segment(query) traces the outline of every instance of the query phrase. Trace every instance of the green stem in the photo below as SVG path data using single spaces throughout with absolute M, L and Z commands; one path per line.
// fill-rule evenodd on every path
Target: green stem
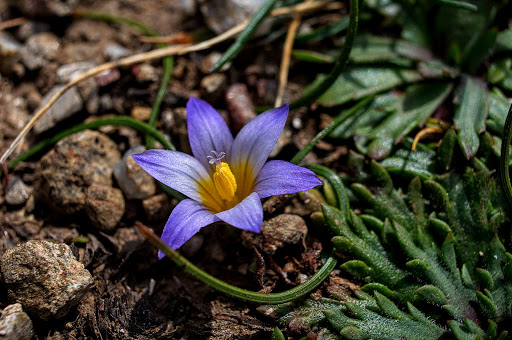
M 149 240 L 153 245 L 159 249 L 177 265 L 187 273 L 213 288 L 221 292 L 242 300 L 263 304 L 279 304 L 293 301 L 315 289 L 331 272 L 335 268 L 337 261 L 333 256 L 330 256 L 321 268 L 305 283 L 284 292 L 276 293 L 260 293 L 240 288 L 229 284 L 210 275 L 199 268 L 172 249 L 166 244 L 155 234 L 151 230 L 140 223 L 136 223 L 137 227 Z
M 336 80 L 343 71 L 348 61 L 349 57 L 355 38 L 357 31 L 359 19 L 359 0 L 350 0 L 350 21 L 348 30 L 342 50 L 339 55 L 332 70 L 323 80 L 297 100 L 291 103 L 290 104 L 290 110 L 310 104 L 322 95 Z
M 219 70 L 222 66 L 234 58 L 238 54 L 261 23 L 268 15 L 278 0 L 267 0 L 259 10 L 253 15 L 245 29 L 242 31 L 235 41 L 221 57 L 215 64 L 209 72 L 215 72 Z
M 65 137 L 87 129 L 95 129 L 105 125 L 124 126 L 130 127 L 153 137 L 157 140 L 167 149 L 172 150 L 176 150 L 173 144 L 166 139 L 162 134 L 152 127 L 145 123 L 137 120 L 131 117 L 123 116 L 110 118 L 104 118 L 78 125 L 63 131 L 50 138 L 39 143 L 26 152 L 19 156 L 9 164 L 8 168 L 11 169 L 15 167 L 18 163 L 23 161 L 34 155 L 44 149 L 54 144 Z
M 150 126 L 154 127 L 159 117 L 160 110 L 161 104 L 164 98 L 169 82 L 171 78 L 174 65 L 174 58 L 170 57 L 164 57 L 163 60 L 163 74 L 161 83 L 153 105 L 151 114 L 148 123 Z M 154 144 L 154 139 L 150 136 L 146 136 L 146 147 L 149 149 L 153 148 Z
M 76 10 L 72 15 L 76 17 L 90 19 L 107 22 L 127 25 L 136 28 L 144 34 L 151 36 L 158 36 L 158 32 L 155 31 L 149 27 L 135 20 L 128 18 L 109 14 L 100 12 L 83 10 Z
M 373 100 L 374 96 L 369 96 L 358 103 L 352 107 L 348 110 L 340 114 L 325 128 L 321 131 L 301 150 L 294 156 L 290 162 L 294 164 L 298 164 L 314 147 L 316 144 L 327 136 L 338 126 L 347 119 L 357 112 L 360 108 L 365 106 Z
M 500 168 L 501 178 L 503 187 L 507 198 L 510 204 L 512 204 L 512 186 L 510 181 L 509 170 L 509 153 L 512 136 L 511 130 L 512 124 L 512 105 L 511 105 L 504 125 L 503 138 L 501 147 Z

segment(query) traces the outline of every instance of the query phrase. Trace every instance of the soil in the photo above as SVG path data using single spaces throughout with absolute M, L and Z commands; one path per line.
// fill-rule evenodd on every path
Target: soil
M 276 320 L 264 317 L 256 311 L 257 305 L 236 300 L 217 292 L 188 275 L 167 259 L 157 260 L 157 250 L 136 230 L 135 221 L 140 221 L 160 233 L 176 200 L 167 198 L 159 188 L 151 201 L 145 203 L 140 199 L 126 199 L 124 215 L 115 230 L 99 231 L 82 213 L 64 214 L 46 201 L 40 190 L 40 160 L 48 149 L 19 164 L 0 185 L 0 255 L 17 244 L 29 240 L 49 240 L 68 244 L 77 258 L 93 274 L 94 282 L 82 301 L 63 318 L 46 322 L 33 318 L 37 339 L 269 339 L 273 328 L 279 325 Z M 39 105 L 42 97 L 59 82 L 55 72 L 61 65 L 82 61 L 100 64 L 106 61 L 105 46 L 116 43 L 133 54 L 152 49 L 154 45 L 140 41 L 141 33 L 132 27 L 72 16 L 58 18 L 51 16 L 26 18 L 25 24 L 4 30 L 24 44 L 37 25 L 54 34 L 59 44 L 57 53 L 49 54 L 39 68 L 27 69 L 21 61 L 0 76 L 0 152 L 4 152 Z M 241 232 L 225 225 L 213 225 L 205 228 L 180 250 L 193 262 L 217 278 L 247 289 L 278 292 L 290 288 L 314 273 L 321 265 L 322 244 L 328 244 L 326 236 L 316 232 L 309 217 L 312 211 L 297 195 L 272 199 L 265 204 L 265 220 L 287 213 L 302 216 L 309 230 L 306 238 L 296 244 L 285 244 L 273 254 L 265 254 L 250 246 L 244 247 Z M 175 58 L 174 72 L 163 102 L 157 128 L 170 137 L 178 150 L 189 151 L 183 117 L 186 100 L 193 95 L 207 100 L 223 114 L 228 114 L 229 103 L 226 94 L 231 86 L 246 86 L 249 99 L 255 106 L 272 105 L 276 91 L 282 39 L 270 44 L 257 37 L 216 81 L 220 84 L 212 93 L 204 83 L 209 59 L 223 52 L 230 44 L 222 44 L 207 50 Z M 83 108 L 51 129 L 38 134 L 31 132 L 10 160 L 40 141 L 85 120 L 112 115 L 131 115 L 142 120 L 154 102 L 162 74 L 161 59 L 146 63 L 148 75 L 142 76 L 141 65 L 116 70 L 111 79 L 97 78 L 97 95 L 85 98 Z M 201 12 L 188 13 L 184 8 L 188 1 L 86 0 L 79 3 L 79 9 L 103 12 L 138 20 L 163 35 L 187 32 L 197 36 L 207 31 Z M 330 116 L 309 107 L 291 112 L 277 158 L 288 160 L 328 123 Z M 338 168 L 347 149 L 323 141 L 304 161 Z M 130 148 L 144 143 L 144 136 L 130 129 L 109 127 L 100 130 L 113 140 L 121 155 Z M 321 69 L 304 69 L 300 63 L 293 63 L 285 103 L 298 96 L 303 88 Z M 28 199 L 16 205 L 6 203 L 7 183 L 18 176 L 27 185 Z M 317 296 L 328 293 L 329 285 L 352 285 L 335 273 L 315 292 Z M 0 0 L 0 21 L 20 17 L 24 14 Z M 315 22 L 339 20 L 338 16 L 331 12 L 315 16 Z M 286 334 L 293 338 L 313 334 L 307 328 Z M 5 306 L 9 304 L 5 287 L 1 285 L 0 303 Z M 149 209 L 158 202 L 160 209 Z M 113 186 L 119 187 L 114 179 Z

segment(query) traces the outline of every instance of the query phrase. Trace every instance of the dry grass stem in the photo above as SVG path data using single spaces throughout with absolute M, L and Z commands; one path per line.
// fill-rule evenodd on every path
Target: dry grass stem
M 172 55 L 182 55 L 188 53 L 207 49 L 217 44 L 235 36 L 245 28 L 248 22 L 248 20 L 213 38 L 194 45 L 185 45 L 173 46 L 157 49 L 127 57 L 100 65 L 85 72 L 68 83 L 53 96 L 40 110 L 35 113 L 33 117 L 24 127 L 0 158 L 0 163 L 4 163 L 35 124 L 48 110 L 54 104 L 58 98 L 73 86 L 89 78 L 97 75 L 107 70 L 131 65 Z M 277 16 L 298 13 L 320 9 L 337 9 L 342 3 L 330 3 L 327 1 L 319 1 L 317 2 L 308 2 L 284 8 L 280 8 L 272 11 L 271 16 Z

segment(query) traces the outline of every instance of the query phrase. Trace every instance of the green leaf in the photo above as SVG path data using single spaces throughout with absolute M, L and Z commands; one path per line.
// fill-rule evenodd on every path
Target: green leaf
M 456 104 L 456 110 L 454 118 L 454 124 L 458 132 L 459 143 L 466 158 L 469 159 L 475 155 L 479 146 L 479 139 L 478 134 L 484 130 L 485 126 L 485 121 L 488 112 L 487 101 L 487 93 L 482 82 L 475 78 L 467 76 L 463 80 L 462 86 L 459 90 L 458 101 Z
M 413 85 L 408 88 L 400 109 L 390 115 L 378 126 L 367 135 L 376 139 L 373 143 L 377 143 L 381 140 L 387 140 L 391 139 L 395 144 L 399 141 L 415 128 L 423 124 L 428 119 L 444 100 L 450 92 L 452 87 L 450 83 L 438 82 L 433 83 Z M 375 159 L 380 159 L 386 156 L 391 150 L 393 144 L 379 145 L 379 149 L 371 144 L 369 145 L 369 156 Z
M 383 37 L 368 35 L 359 35 L 355 41 L 349 58 L 354 62 L 359 63 L 384 62 L 382 61 L 392 62 L 395 58 L 404 57 L 414 60 L 422 60 L 424 61 L 432 59 L 432 53 L 428 50 L 424 48 L 407 41 Z
M 499 32 L 496 38 L 495 48 L 495 52 L 497 52 L 512 51 L 512 29 L 506 29 L 506 30 Z
M 406 69 L 373 66 L 371 67 L 357 67 L 347 68 L 327 91 L 318 100 L 320 104 L 328 107 L 333 106 L 340 105 L 349 101 L 360 99 L 369 95 L 378 93 L 407 83 L 411 83 L 420 80 L 421 76 L 417 71 Z M 321 82 L 325 75 L 320 75 L 313 83 L 304 90 L 306 93 L 310 88 L 314 88 L 316 84 Z
M 291 56 L 298 60 L 314 63 L 325 64 L 329 64 L 334 62 L 334 58 L 329 55 L 328 55 L 313 51 L 303 50 L 294 49 L 291 54 Z
M 453 156 L 455 145 L 457 141 L 457 137 L 456 133 L 454 129 L 450 128 L 446 133 L 442 140 L 437 154 L 437 158 L 439 163 L 445 170 L 449 169 L 452 163 Z
M 283 334 L 279 329 L 278 327 L 275 327 L 273 331 L 271 336 L 271 340 L 285 340 L 285 338 Z
M 440 289 L 435 286 L 431 285 L 426 285 L 416 290 L 416 293 L 422 297 L 425 301 L 436 304 L 443 305 L 449 302 L 445 295 Z
M 479 36 L 476 40 L 474 44 L 463 53 L 462 58 L 462 64 L 468 69 L 473 72 L 482 64 L 489 55 L 493 47 L 494 47 L 498 32 L 496 29 L 492 29 Z

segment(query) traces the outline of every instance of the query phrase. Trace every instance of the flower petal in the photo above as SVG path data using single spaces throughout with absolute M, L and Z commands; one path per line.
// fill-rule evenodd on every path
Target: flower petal
M 274 160 L 266 163 L 258 175 L 255 184 L 254 191 L 259 195 L 260 199 L 275 195 L 294 193 L 308 190 L 322 184 L 314 172 L 310 170 L 285 161 Z
M 177 151 L 161 150 L 153 149 L 138 154 L 134 154 L 133 157 L 138 164 L 153 177 L 164 184 L 185 195 L 197 201 L 201 201 L 201 197 L 199 193 L 199 183 L 205 183 L 210 176 L 202 164 L 196 159 L 190 155 Z
M 234 207 L 230 209 L 216 214 L 217 217 L 223 221 L 237 228 L 254 232 L 260 232 L 263 220 L 263 211 L 260 199 L 257 193 L 253 193 L 248 196 L 241 202 Z
M 260 171 L 277 141 L 285 125 L 288 113 L 288 103 L 280 107 L 272 109 L 261 114 L 244 126 L 235 139 L 228 159 L 233 172 L 238 181 L 252 185 L 254 178 Z
M 216 216 L 205 208 L 202 204 L 190 199 L 184 199 L 173 210 L 164 228 L 161 238 L 165 243 L 175 250 L 179 248 L 203 227 L 218 221 L 220 221 Z M 159 251 L 159 259 L 165 256 L 163 252 Z
M 200 161 L 206 169 L 212 168 L 208 161 L 207 156 L 212 155 L 211 151 L 230 153 L 233 142 L 233 137 L 228 127 L 223 119 L 217 111 L 209 103 L 197 98 L 190 98 L 187 103 L 186 107 L 187 113 L 187 123 L 190 145 L 194 157 Z

